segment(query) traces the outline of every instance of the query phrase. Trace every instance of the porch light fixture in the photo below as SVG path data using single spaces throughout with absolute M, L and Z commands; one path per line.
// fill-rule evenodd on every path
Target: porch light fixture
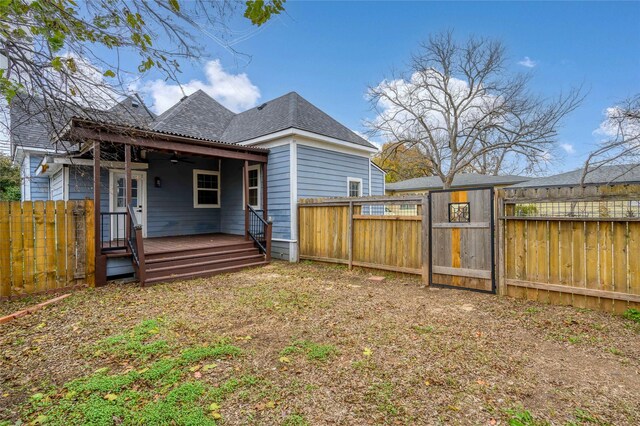
M 161 188 L 161 178 L 156 176 L 154 179 L 154 186 L 157 188 Z

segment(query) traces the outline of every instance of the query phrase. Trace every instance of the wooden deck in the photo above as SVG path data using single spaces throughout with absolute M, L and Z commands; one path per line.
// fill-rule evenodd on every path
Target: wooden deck
M 245 242 L 244 236 L 218 233 L 212 234 L 205 234 L 181 236 L 157 237 L 144 239 L 144 250 L 145 254 L 152 254 L 172 251 L 209 248 L 229 246 Z

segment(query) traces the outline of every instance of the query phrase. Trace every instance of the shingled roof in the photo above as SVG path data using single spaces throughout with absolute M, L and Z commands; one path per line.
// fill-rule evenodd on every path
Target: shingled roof
M 129 96 L 107 111 L 84 111 L 77 108 L 59 116 L 54 121 L 59 124 L 60 129 L 53 129 L 50 120 L 38 104 L 38 108 L 27 108 L 30 104 L 12 106 L 12 122 L 27 123 L 15 127 L 12 133 L 14 145 L 29 147 L 52 149 L 51 136 L 63 127 L 72 116 L 93 118 L 98 121 L 132 126 L 136 128 L 192 137 L 203 140 L 214 140 L 229 143 L 237 143 L 289 129 L 297 129 L 314 133 L 344 141 L 367 148 L 375 148 L 374 146 L 294 92 L 290 93 L 238 114 L 233 113 L 203 91 L 198 90 L 180 101 L 163 113 L 156 117 L 147 108 L 137 95 Z
M 223 106 L 204 92 L 199 90 L 184 98 L 159 116 L 152 122 L 150 126 L 153 130 L 176 133 L 206 139 L 222 140 L 222 135 L 225 129 L 234 116 L 234 113 Z
M 618 183 L 640 183 L 640 164 L 626 164 L 622 165 L 612 165 L 600 167 L 587 173 L 584 183 L 588 185 L 604 185 Z M 555 175 L 533 179 L 511 186 L 510 188 L 575 186 L 581 185 L 581 181 L 583 173 L 583 169 L 581 168 L 573 171 Z
M 295 92 L 290 92 L 280 97 L 264 103 L 259 106 L 235 115 L 222 135 L 222 140 L 230 142 L 241 142 L 287 129 L 294 128 L 311 132 L 370 148 L 375 148 L 372 144 L 356 134 L 325 113 Z
M 526 181 L 532 178 L 522 176 L 512 175 L 505 175 L 499 176 L 489 175 L 485 175 L 474 173 L 456 174 L 452 184 L 452 188 L 467 187 L 487 187 L 509 185 Z M 428 177 L 422 177 L 386 184 L 386 190 L 393 191 L 432 190 L 443 189 L 443 183 L 439 176 L 430 176 Z

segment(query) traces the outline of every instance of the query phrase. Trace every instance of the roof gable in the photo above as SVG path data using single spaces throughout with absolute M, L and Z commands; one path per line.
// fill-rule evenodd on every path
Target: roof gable
M 201 90 L 199 90 L 184 98 L 169 109 L 156 118 L 150 125 L 153 130 L 168 132 L 206 139 L 222 139 L 222 133 L 235 114 L 223 106 Z
M 222 136 L 223 140 L 236 143 L 245 141 L 287 129 L 294 128 L 311 132 L 370 148 L 374 146 L 325 113 L 295 92 L 292 92 L 236 115 L 231 121 Z

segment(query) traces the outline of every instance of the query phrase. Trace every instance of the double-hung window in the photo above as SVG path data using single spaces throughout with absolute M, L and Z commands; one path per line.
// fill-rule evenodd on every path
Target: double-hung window
M 220 208 L 220 174 L 216 171 L 203 170 L 193 169 L 193 186 L 194 208 Z
M 362 179 L 358 178 L 347 177 L 347 195 L 350 197 L 358 197 L 362 196 Z
M 261 181 L 261 165 L 256 165 L 248 167 L 248 203 L 252 208 L 257 209 L 261 209 L 261 199 L 260 195 L 262 182 Z

